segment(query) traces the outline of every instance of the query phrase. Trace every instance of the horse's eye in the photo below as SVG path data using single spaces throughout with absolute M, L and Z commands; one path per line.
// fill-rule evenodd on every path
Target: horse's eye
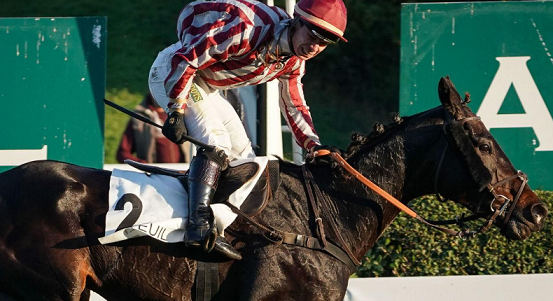
M 491 152 L 491 148 L 489 144 L 483 144 L 479 146 L 480 151 L 483 153 L 489 153 Z

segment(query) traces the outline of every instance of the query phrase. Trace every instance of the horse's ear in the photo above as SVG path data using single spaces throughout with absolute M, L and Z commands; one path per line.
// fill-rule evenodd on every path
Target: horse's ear
M 448 76 L 444 77 L 446 78 L 441 78 L 439 83 L 438 90 L 440 100 L 443 106 L 453 115 L 454 119 L 458 120 L 466 117 L 463 108 L 462 100 L 460 95 L 453 84 Z

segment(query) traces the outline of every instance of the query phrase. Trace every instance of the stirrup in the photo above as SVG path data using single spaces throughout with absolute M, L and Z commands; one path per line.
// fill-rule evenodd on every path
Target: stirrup
M 204 251 L 204 252 L 209 253 L 214 250 L 219 253 L 233 260 L 241 260 L 242 258 L 241 254 L 225 240 L 223 236 L 219 235 L 215 222 L 214 222 L 212 227 L 210 231 L 206 235 L 204 240 L 199 242 L 193 242 L 194 244 L 187 243 L 187 247 L 198 247 Z
M 216 226 L 214 221 L 210 230 L 205 237 L 205 238 L 201 243 L 201 247 L 204 251 L 208 253 L 210 252 L 214 249 L 218 235 L 218 232 Z
M 241 260 L 242 258 L 241 254 L 233 247 L 221 236 L 217 236 L 215 241 L 214 248 L 213 250 L 231 259 L 236 260 Z
M 242 258 L 241 254 L 233 247 L 226 241 L 224 237 L 220 235 L 217 229 L 216 223 L 214 220 L 212 231 L 209 232 L 207 236 L 203 247 L 205 251 L 209 253 L 214 250 L 219 253 L 231 259 L 236 260 L 241 260 Z

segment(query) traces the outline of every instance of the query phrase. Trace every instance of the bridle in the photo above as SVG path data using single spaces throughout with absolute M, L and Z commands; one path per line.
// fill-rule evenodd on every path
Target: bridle
M 507 225 L 511 217 L 513 211 L 517 204 L 528 181 L 527 175 L 523 172 L 519 170 L 517 173 L 502 180 L 494 184 L 488 184 L 487 187 L 489 191 L 494 197 L 490 204 L 490 209 L 495 211 L 493 215 L 492 214 L 493 219 L 491 219 L 490 224 L 491 225 L 497 216 L 500 215 L 508 209 L 507 213 L 504 218 L 503 226 Z M 522 182 L 516 195 L 514 199 L 512 200 L 507 197 L 496 192 L 496 188 L 515 179 L 519 178 Z M 493 206 L 494 202 L 501 198 L 504 199 L 504 202 L 498 210 L 494 210 Z
M 356 170 L 337 152 L 331 152 L 325 149 L 314 152 L 313 157 L 324 156 L 328 155 L 354 177 L 405 213 L 431 227 L 453 236 L 457 236 L 463 239 L 472 238 L 478 234 L 484 232 L 492 226 L 497 217 L 507 212 L 504 218 L 503 228 L 507 224 L 511 217 L 513 211 L 520 198 L 528 180 L 526 174 L 520 171 L 495 183 L 486 184 L 487 191 L 493 195 L 489 207 L 491 212 L 486 221 L 477 231 L 463 230 L 459 231 L 439 226 L 447 224 L 461 224 L 467 221 L 483 217 L 479 212 L 488 193 L 484 193 L 473 215 L 466 218 L 442 221 L 431 221 L 424 218 L 369 180 Z M 248 216 L 232 205 L 227 204 L 234 212 L 262 231 L 263 236 L 272 243 L 293 245 L 323 251 L 339 260 L 349 267 L 353 273 L 361 263 L 346 243 L 331 216 L 327 203 L 330 203 L 328 196 L 319 189 L 315 179 L 305 164 L 302 166 L 305 189 L 315 218 L 316 236 L 307 235 L 282 231 L 270 226 L 261 224 Z M 499 187 L 519 178 L 522 182 L 516 195 L 512 200 L 496 191 Z M 441 168 L 449 143 L 448 141 L 439 162 L 435 177 L 435 190 L 439 200 L 443 201 L 437 192 L 437 183 Z M 340 244 L 336 244 L 326 238 L 325 229 L 323 222 L 323 217 L 328 221 L 331 231 Z M 472 120 L 479 120 L 479 117 L 468 117 L 458 120 L 463 124 Z M 448 117 L 444 124 L 444 131 L 447 140 L 446 125 L 451 122 L 452 117 L 446 110 Z M 500 208 L 494 209 L 492 204 L 502 199 L 504 200 Z
M 527 175 L 523 172 L 519 170 L 514 174 L 498 181 L 495 183 L 488 183 L 486 186 L 487 190 L 493 197 L 489 203 L 489 210 L 490 214 L 486 217 L 485 223 L 476 231 L 469 231 L 459 232 L 464 234 L 459 236 L 463 238 L 471 238 L 480 233 L 487 231 L 493 224 L 498 216 L 505 214 L 503 221 L 502 228 L 507 225 L 528 181 Z M 474 210 L 474 214 L 467 217 L 457 218 L 452 220 L 436 221 L 427 221 L 432 224 L 441 225 L 457 224 L 462 226 L 465 222 L 484 217 L 483 213 L 478 213 L 485 202 L 487 193 L 483 193 L 479 203 Z M 514 199 L 511 199 L 504 195 L 497 192 L 497 188 L 519 178 L 522 182 Z M 444 202 L 448 199 L 443 199 L 438 192 L 438 182 L 441 169 L 449 144 L 446 140 L 446 144 L 440 158 L 434 179 L 434 188 L 436 197 L 439 201 Z M 446 121 L 443 126 L 443 130 L 447 140 L 447 125 L 451 122 L 452 118 L 451 114 L 446 111 Z M 463 125 L 468 122 L 474 120 L 480 120 L 481 117 L 473 116 L 459 119 L 458 121 Z M 503 198 L 503 204 L 497 209 L 492 205 Z
M 442 225 L 455 224 L 462 225 L 468 221 L 484 217 L 482 213 L 478 213 L 483 205 L 488 193 L 483 193 L 478 206 L 474 210 L 475 214 L 468 217 L 458 218 L 453 220 L 437 221 L 428 220 L 422 217 L 410 208 L 403 204 L 383 190 L 352 167 L 337 153 L 321 150 L 313 156 L 319 156 L 330 155 L 336 162 L 357 179 L 405 213 L 427 225 L 438 230 L 453 236 L 457 236 L 463 239 L 473 238 L 478 234 L 487 231 L 495 221 L 497 217 L 507 212 L 504 218 L 503 227 L 507 225 L 528 181 L 526 174 L 520 171 L 495 183 L 486 183 L 487 190 L 493 197 L 489 205 L 490 213 L 485 222 L 477 231 L 472 231 L 468 229 L 458 231 L 440 226 Z M 453 116 L 446 109 L 446 116 L 443 126 L 444 133 L 446 136 L 446 144 L 436 171 L 434 183 L 436 195 L 439 200 L 444 201 L 439 195 L 437 188 L 438 179 L 446 152 L 450 143 L 447 139 L 448 135 L 447 126 L 453 121 Z M 497 189 L 503 185 L 519 178 L 522 182 L 514 199 L 510 199 L 504 195 L 498 193 Z M 475 120 L 480 120 L 480 117 L 472 116 L 455 120 L 463 125 L 467 122 Z M 493 208 L 493 204 L 502 199 L 504 200 L 502 205 L 497 209 Z
M 494 183 L 486 183 L 487 190 L 493 197 L 489 204 L 490 213 L 485 222 L 477 231 L 472 231 L 468 229 L 458 231 L 440 226 L 442 225 L 453 224 L 458 224 L 462 226 L 464 222 L 483 217 L 483 215 L 478 213 L 488 195 L 487 193 L 483 193 L 479 203 L 474 210 L 475 214 L 465 218 L 443 221 L 431 221 L 424 218 L 383 190 L 352 167 L 338 153 L 325 150 L 320 150 L 313 155 L 316 156 L 322 156 L 329 155 L 350 174 L 405 213 L 427 225 L 440 231 L 453 236 L 457 236 L 463 239 L 473 238 L 478 234 L 487 231 L 493 224 L 498 216 L 505 214 L 504 221 L 502 227 L 507 225 L 528 181 L 526 174 L 520 171 L 513 175 L 509 176 Z M 322 194 L 318 188 L 313 177 L 304 165 L 303 169 L 309 199 L 315 214 L 318 228 L 318 236 L 325 244 L 327 241 L 324 237 L 324 227 L 321 220 L 318 207 L 316 203 L 316 199 L 325 199 L 326 195 Z M 351 268 L 360 264 L 349 247 L 345 243 L 334 222 L 330 219 L 330 226 L 340 243 L 339 249 L 343 250 L 340 257 L 333 255 L 345 263 Z M 447 145 L 445 147 L 439 162 L 434 181 L 436 194 L 439 200 L 444 201 L 439 195 L 437 191 L 437 184 L 442 165 L 445 155 L 450 143 L 447 139 L 447 126 L 454 119 L 447 110 L 446 113 L 447 117 L 444 123 L 443 127 Z M 514 199 L 510 199 L 506 196 L 497 192 L 498 188 L 519 178 L 522 182 Z M 471 117 L 467 117 L 457 120 L 464 126 L 465 123 L 473 120 L 480 120 L 480 117 L 475 116 Z M 503 204 L 497 209 L 493 208 L 493 204 L 503 198 Z M 325 205 L 326 202 L 320 202 L 322 206 L 320 206 L 321 211 L 328 214 L 328 210 Z M 317 197 L 313 197 L 310 191 L 311 187 L 314 190 Z

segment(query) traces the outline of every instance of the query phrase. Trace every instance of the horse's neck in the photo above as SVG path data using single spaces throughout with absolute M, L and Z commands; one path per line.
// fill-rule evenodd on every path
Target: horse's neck
M 340 167 L 333 167 L 326 166 L 315 168 L 313 172 L 325 194 L 331 197 L 324 200 L 328 212 L 324 218 L 333 220 L 325 222 L 328 227 L 332 221 L 338 226 L 338 231 L 348 246 L 358 258 L 365 254 L 395 217 L 399 213 L 396 209 L 350 175 Z M 401 198 L 405 172 L 404 155 L 400 146 L 401 141 L 397 139 L 392 139 L 380 145 L 349 163 L 368 178 L 377 183 L 380 187 L 396 197 Z M 335 238 L 331 237 L 334 243 L 338 243 Z M 327 231 L 330 235 L 334 233 Z
M 349 160 L 350 164 L 365 176 L 391 195 L 405 203 L 415 197 L 426 193 L 430 186 L 428 178 L 421 177 L 417 172 L 413 172 L 412 169 L 419 169 L 424 172 L 430 172 L 434 165 L 427 160 L 428 154 L 434 147 L 436 135 L 432 134 L 410 141 L 406 136 L 417 136 L 417 133 L 409 133 L 401 132 L 365 151 L 362 155 L 354 156 Z M 332 215 L 336 218 L 338 224 L 343 227 L 342 234 L 354 252 L 359 257 L 363 256 L 374 244 L 379 237 L 400 212 L 397 208 L 353 177 L 345 175 L 332 181 L 329 192 L 334 200 L 331 205 L 334 211 Z

